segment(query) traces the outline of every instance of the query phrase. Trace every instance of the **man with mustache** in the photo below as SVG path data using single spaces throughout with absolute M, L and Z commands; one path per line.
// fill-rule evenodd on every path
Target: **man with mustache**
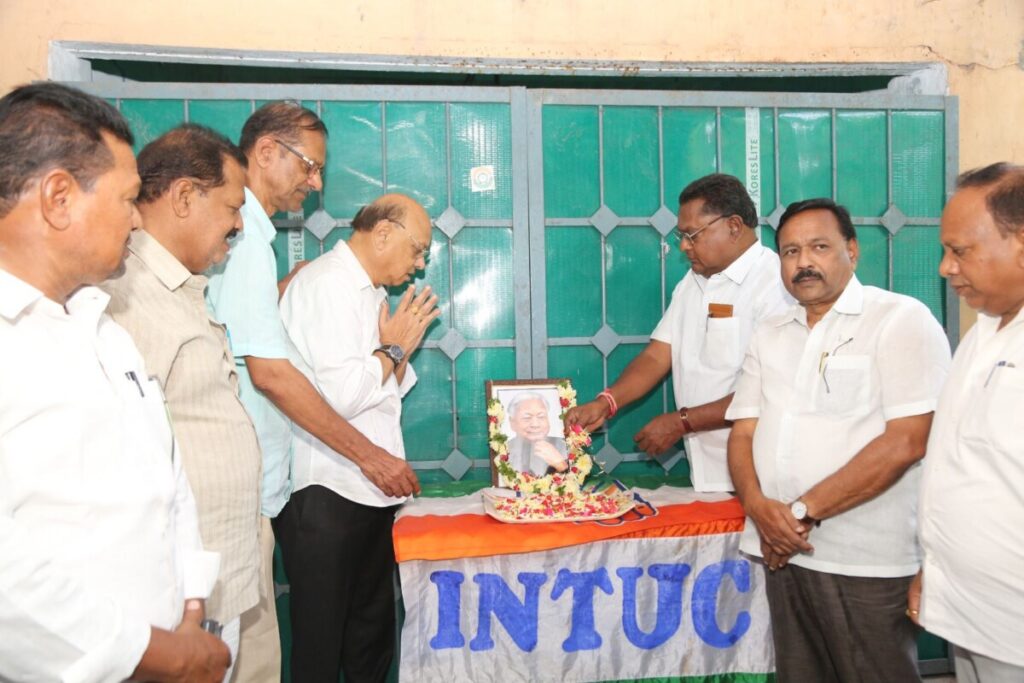
M 292 361 L 319 390 L 333 409 L 375 445 L 404 460 L 405 452 L 401 429 L 402 398 L 413 386 L 417 378 L 409 359 L 419 345 L 428 326 L 439 314 L 429 286 L 418 293 L 409 285 L 394 311 L 389 310 L 386 288 L 405 285 L 418 270 L 424 270 L 431 241 L 431 219 L 420 204 L 405 195 L 386 194 L 360 210 L 352 220 L 353 235 L 296 273 L 281 302 L 282 319 L 293 346 Z M 306 429 L 296 428 L 293 440 L 294 493 L 275 522 L 289 580 L 293 637 L 291 676 L 296 681 L 337 681 L 341 671 L 347 681 L 384 681 L 395 649 L 392 528 L 396 509 L 407 497 L 402 490 L 383 490 L 354 460 L 340 456 L 331 445 Z
M 792 302 L 780 281 L 777 254 L 761 245 L 757 235 L 758 217 L 756 208 L 739 179 L 725 174 L 712 174 L 693 181 L 679 195 L 678 233 L 679 247 L 689 260 L 692 268 L 676 286 L 669 305 L 647 344 L 616 381 L 594 399 L 567 412 L 566 424 L 579 424 L 589 432 L 599 427 L 623 407 L 642 398 L 671 373 L 677 410 L 656 416 L 634 436 L 638 448 L 652 455 L 663 453 L 683 438 L 690 467 L 690 476 L 696 491 L 733 491 L 726 460 L 728 425 L 725 415 L 749 339 L 757 322 L 784 309 Z
M 224 329 L 208 315 L 204 297 L 206 278 L 201 273 L 227 256 L 231 239 L 242 227 L 239 209 L 243 206 L 246 159 L 239 149 L 220 134 L 200 126 L 185 123 L 151 142 L 139 153 L 138 166 L 142 182 L 137 202 L 143 228 L 132 235 L 124 273 L 102 285 L 111 297 L 109 311 L 114 320 L 127 329 L 163 391 L 179 448 L 178 453 L 196 497 L 201 535 L 206 548 L 221 553 L 220 575 L 207 604 L 207 616 L 223 625 L 223 637 L 234 657 L 238 650 L 240 615 L 257 604 L 259 596 L 259 497 L 260 453 L 254 427 L 238 396 L 237 377 Z
M 921 560 L 915 538 L 917 489 L 933 410 L 949 364 L 949 345 L 940 325 L 923 304 L 909 297 L 861 284 L 854 273 L 859 253 L 855 230 L 846 209 L 827 198 L 792 203 L 782 216 L 776 234 L 785 286 L 798 302 L 787 313 L 766 320 L 755 330 L 727 417 L 733 421 L 728 451 L 730 471 L 747 518 L 740 550 L 763 559 L 779 681 L 902 682 L 919 680 L 916 663 L 916 627 L 904 614 L 903 596 Z
M 978 321 L 959 345 L 937 408 L 924 468 L 919 519 L 923 566 L 909 592 L 908 615 L 954 645 L 957 679 L 966 683 L 1004 683 L 1024 680 L 1024 598 L 1020 586 L 1024 556 L 1024 433 L 1020 426 L 1024 397 L 1024 253 L 1024 166 L 999 163 L 961 175 L 957 190 L 942 213 L 940 238 L 945 253 L 939 271 L 967 304 L 979 312 Z
M 203 551 L 192 493 L 176 453 L 160 392 L 128 334 L 104 313 L 109 298 L 94 286 L 122 267 L 130 234 L 139 224 L 135 203 L 140 181 L 132 149 L 133 137 L 126 120 L 106 101 L 56 83 L 42 82 L 15 88 L 0 101 L 0 269 L 0 505 L 0 681 L 144 681 L 212 683 L 223 679 L 230 655 L 223 642 L 201 628 L 204 602 L 217 577 L 218 556 Z

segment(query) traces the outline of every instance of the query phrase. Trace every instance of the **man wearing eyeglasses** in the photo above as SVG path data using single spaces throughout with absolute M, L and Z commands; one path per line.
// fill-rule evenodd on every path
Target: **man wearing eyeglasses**
M 294 277 L 281 302 L 282 319 L 294 346 L 292 359 L 333 408 L 374 444 L 402 459 L 405 453 L 401 429 L 402 399 L 417 380 L 409 359 L 438 313 L 429 286 L 418 293 L 409 285 L 394 311 L 389 310 L 386 288 L 405 285 L 418 270 L 424 270 L 431 239 L 431 219 L 418 203 L 404 195 L 388 194 L 361 209 L 352 220 L 353 235 L 305 267 Z M 395 648 L 392 525 L 397 508 L 409 492 L 382 490 L 354 460 L 338 456 L 333 447 L 312 430 L 296 429 L 293 441 L 294 493 L 275 523 L 289 576 L 293 638 L 291 674 L 295 681 L 338 681 L 340 671 L 348 681 L 384 681 L 387 674 Z
M 355 463 L 371 482 L 387 495 L 404 496 L 419 490 L 418 481 L 406 462 L 374 444 L 344 419 L 289 360 L 289 344 L 277 304 L 288 278 L 278 284 L 276 260 L 272 244 L 277 232 L 269 217 L 281 211 L 299 211 L 309 192 L 322 190 L 327 129 L 316 113 L 294 102 L 276 101 L 261 106 L 244 124 L 239 145 L 249 161 L 242 218 L 245 228 L 235 242 L 227 262 L 211 271 L 207 299 L 215 318 L 226 324 L 239 377 L 240 395 L 256 427 L 263 458 L 261 498 L 261 599 L 258 607 L 243 614 L 241 642 L 236 669 L 239 682 L 279 682 L 281 665 L 272 568 L 275 541 L 271 523 L 285 506 L 294 486 L 290 477 L 292 422 L 315 435 L 339 456 Z
M 913 298 L 861 284 L 854 273 L 860 253 L 855 230 L 847 210 L 829 199 L 814 199 L 791 204 L 781 218 L 776 235 L 785 286 L 800 303 L 760 324 L 754 332 L 727 416 L 733 423 L 729 441 L 729 463 L 736 492 L 748 516 L 739 549 L 762 559 L 769 570 L 766 581 L 779 682 L 834 681 L 840 683 L 917 681 L 916 627 L 904 613 L 906 591 L 921 562 L 914 529 L 920 469 L 937 397 L 950 365 L 950 348 L 940 324 L 923 304 Z
M 757 322 L 784 309 L 791 301 L 779 278 L 779 258 L 757 240 L 758 214 L 742 183 L 733 176 L 712 173 L 689 184 L 679 196 L 678 232 L 680 249 L 690 260 L 691 270 L 676 286 L 669 306 L 645 349 L 628 365 L 620 377 L 592 401 L 569 411 L 566 420 L 592 431 L 626 405 L 642 398 L 671 372 L 675 399 L 680 409 L 654 417 L 634 438 L 638 448 L 652 455 L 662 453 L 684 438 L 694 488 L 699 491 L 732 491 L 726 460 L 727 423 L 725 414 L 749 339 Z

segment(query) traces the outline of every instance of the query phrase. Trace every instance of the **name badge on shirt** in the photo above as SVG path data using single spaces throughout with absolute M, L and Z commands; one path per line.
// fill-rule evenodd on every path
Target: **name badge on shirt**
M 713 319 L 726 318 L 731 318 L 733 315 L 733 305 L 729 304 L 710 303 L 708 307 L 708 317 Z

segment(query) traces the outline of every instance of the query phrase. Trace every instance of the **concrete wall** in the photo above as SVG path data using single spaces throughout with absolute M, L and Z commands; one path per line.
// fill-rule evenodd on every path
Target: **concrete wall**
M 64 40 L 281 51 L 522 58 L 732 62 L 941 62 L 948 65 L 950 92 L 960 97 L 960 160 L 963 169 L 1001 159 L 1024 160 L 1024 0 L 593 0 L 305 0 L 296 4 L 263 0 L 0 0 L 0 92 L 22 82 L 47 77 L 49 41 Z

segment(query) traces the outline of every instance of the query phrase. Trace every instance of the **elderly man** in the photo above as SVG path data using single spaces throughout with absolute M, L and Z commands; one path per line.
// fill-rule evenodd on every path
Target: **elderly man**
M 948 380 L 940 398 L 929 443 L 921 491 L 920 536 L 923 553 L 922 569 L 910 590 L 908 613 L 925 627 L 954 644 L 957 677 L 960 682 L 1005 683 L 1024 680 L 1024 596 L 1020 584 L 1024 563 L 1024 435 L 1019 424 L 1024 404 L 1024 260 L 1024 167 L 1001 163 L 962 175 L 941 219 L 941 241 L 945 252 L 939 270 L 963 299 L 979 313 L 978 320 L 957 349 Z
M 903 614 L 902 598 L 920 562 L 915 536 L 917 485 L 932 412 L 949 364 L 949 346 L 941 327 L 924 305 L 909 297 L 861 284 L 854 274 L 860 250 L 848 211 L 828 199 L 813 199 L 789 205 L 776 232 L 784 284 L 799 303 L 784 314 L 768 319 L 755 330 L 727 417 L 735 422 L 729 438 L 729 466 L 748 520 L 739 544 L 742 551 L 762 558 L 769 569 L 767 589 L 779 681 L 902 682 L 918 680 L 914 625 Z
M 418 348 L 427 327 L 439 314 L 429 286 L 417 295 L 410 285 L 393 313 L 389 311 L 386 288 L 406 284 L 418 268 L 423 270 L 431 239 L 431 221 L 423 208 L 407 196 L 388 194 L 361 209 L 353 219 L 351 237 L 301 270 L 293 279 L 281 302 L 282 318 L 294 347 L 294 361 L 336 412 L 379 447 L 404 459 L 401 425 L 401 400 L 417 380 L 408 358 Z M 295 429 L 293 472 L 295 491 L 274 524 L 289 576 L 293 641 L 291 674 L 297 681 L 338 681 L 339 669 L 349 681 L 384 681 L 394 652 L 393 550 L 391 533 L 396 507 L 406 499 L 399 491 L 386 492 L 352 459 L 339 457 L 334 447 L 306 429 Z
M 138 199 L 143 228 L 131 236 L 124 275 L 103 285 L 111 296 L 110 315 L 133 335 L 150 371 L 164 388 L 168 409 L 180 447 L 179 454 L 196 497 L 202 538 L 208 547 L 221 553 L 221 574 L 207 605 L 208 616 L 224 625 L 224 640 L 237 653 L 240 614 L 257 604 L 259 593 L 259 495 L 260 451 L 252 424 L 238 396 L 234 365 L 223 328 L 209 317 L 203 296 L 207 278 L 199 274 L 227 256 L 230 238 L 242 227 L 239 210 L 244 202 L 245 158 L 235 146 L 216 132 L 196 125 L 183 125 L 154 140 L 140 152 L 138 163 L 142 183 Z
M 0 473 L 0 679 L 7 681 L 221 681 L 230 660 L 223 642 L 202 630 L 203 603 L 217 575 L 217 555 L 202 551 L 193 496 L 175 451 L 158 384 L 150 378 L 130 336 L 104 313 L 108 298 L 94 286 L 122 266 L 127 238 L 138 221 L 133 204 L 140 185 L 127 122 L 108 103 L 64 86 L 42 83 L 17 88 L 0 100 L 0 268 Z
M 533 392 L 521 392 L 512 398 L 508 406 L 508 414 L 509 426 L 515 435 L 507 441 L 509 464 L 515 470 L 541 476 L 546 475 L 552 467 L 555 471 L 564 471 L 567 467 L 567 447 L 564 439 L 550 436 L 549 404 L 540 393 Z
M 269 217 L 280 211 L 299 211 L 308 192 L 321 189 L 327 129 L 314 112 L 293 102 L 277 101 L 262 105 L 244 124 L 239 145 L 248 159 L 246 202 L 242 209 L 244 229 L 224 264 L 211 270 L 207 298 L 215 317 L 227 327 L 239 378 L 240 395 L 254 422 L 263 455 L 261 553 L 264 591 L 258 608 L 243 615 L 241 646 L 236 670 L 239 681 L 276 683 L 280 677 L 280 656 L 272 571 L 274 540 L 270 520 L 278 515 L 291 494 L 291 421 L 358 466 L 361 473 L 386 495 L 407 496 L 419 491 L 418 479 L 406 462 L 374 444 L 339 415 L 301 372 L 288 359 L 289 342 L 280 317 L 276 263 L 272 243 L 277 232 Z
M 671 371 L 675 398 L 680 410 L 657 416 L 635 436 L 638 448 L 650 454 L 662 453 L 684 437 L 694 488 L 699 491 L 732 491 L 726 460 L 727 423 L 725 415 L 748 342 L 756 324 L 792 303 L 780 281 L 778 256 L 761 245 L 755 231 L 758 225 L 757 211 L 742 184 L 732 176 L 715 173 L 692 182 L 680 193 L 678 224 L 680 248 L 691 262 L 691 269 L 674 290 L 670 304 L 644 350 L 625 369 L 621 376 L 594 400 L 569 411 L 565 420 L 592 432 L 625 405 L 641 399 Z

